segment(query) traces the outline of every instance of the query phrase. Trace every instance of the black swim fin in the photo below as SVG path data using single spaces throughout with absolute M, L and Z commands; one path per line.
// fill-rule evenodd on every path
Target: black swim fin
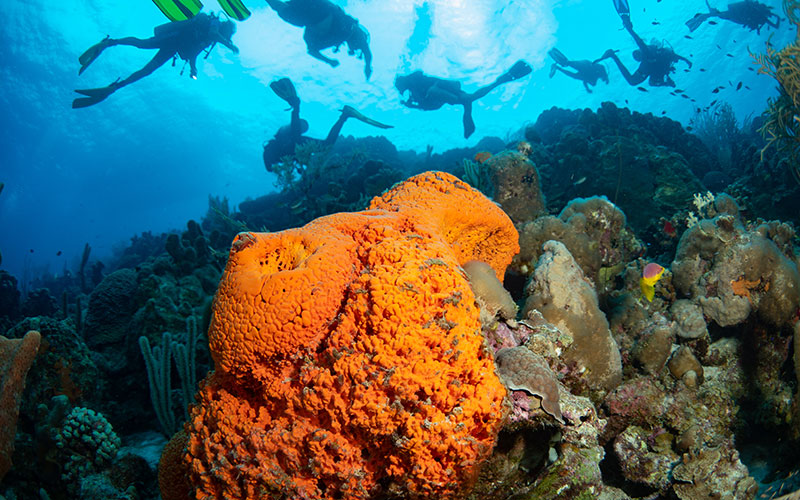
M 567 66 L 569 64 L 569 60 L 561 51 L 556 48 L 554 48 L 547 52 L 553 60 L 558 64 L 563 66 Z
M 300 102 L 293 84 L 289 78 L 284 77 L 270 83 L 270 87 L 276 95 L 290 104 L 293 108 L 299 105 Z
M 530 65 L 524 61 L 522 60 L 516 62 L 506 74 L 510 79 L 510 81 L 516 80 L 525 76 L 531 73 L 532 69 Z
M 105 87 L 90 89 L 78 89 L 74 91 L 88 97 L 77 98 L 73 100 L 72 107 L 74 109 L 89 107 L 104 100 L 119 88 L 117 85 L 112 84 Z
M 79 76 L 87 69 L 90 64 L 96 60 L 105 48 L 109 46 L 109 36 L 106 36 L 104 39 L 92 46 L 79 56 L 79 62 L 82 66 L 79 70 Z
M 704 21 L 710 17 L 710 14 L 704 13 L 699 13 L 685 23 L 690 30 L 690 32 L 694 32 Z
M 348 105 L 346 105 L 342 108 L 341 112 L 348 117 L 352 117 L 370 125 L 380 128 L 385 129 L 393 128 L 393 126 L 385 124 L 369 118 L 364 115 L 354 108 Z

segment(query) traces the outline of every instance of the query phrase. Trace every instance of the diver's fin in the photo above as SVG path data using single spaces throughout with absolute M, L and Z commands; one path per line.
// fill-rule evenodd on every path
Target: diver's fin
M 569 60 L 561 51 L 556 48 L 552 48 L 548 53 L 553 60 L 558 64 L 563 66 L 567 66 L 569 64 Z
M 90 89 L 78 89 L 76 92 L 88 97 L 77 98 L 73 100 L 72 107 L 74 109 L 82 108 L 94 105 L 104 100 L 119 88 L 113 84 L 105 87 Z
M 382 123 L 367 117 L 354 108 L 346 104 L 341 111 L 345 116 L 354 118 L 359 120 L 365 123 L 379 128 L 386 129 L 393 128 L 393 126 Z
M 194 17 L 201 9 L 203 5 L 199 0 L 153 0 L 153 2 L 170 21 L 182 21 Z
M 614 0 L 614 4 L 617 11 L 619 15 L 630 15 L 630 8 L 627 0 Z
M 293 107 L 299 105 L 299 99 L 297 95 L 295 87 L 289 78 L 284 77 L 270 83 L 270 87 L 276 95 L 287 102 Z
M 703 13 L 699 13 L 685 23 L 690 30 L 690 32 L 694 32 L 704 21 L 710 17 L 710 14 Z
M 521 60 L 516 62 L 506 74 L 512 81 L 524 77 L 532 72 L 532 68 L 526 61 Z
M 82 66 L 79 70 L 79 76 L 87 69 L 90 64 L 96 60 L 103 51 L 103 50 L 109 46 L 109 36 L 106 36 L 104 39 L 92 46 L 79 56 L 79 62 Z
M 219 5 L 226 14 L 237 21 L 242 21 L 248 18 L 252 14 L 240 0 L 218 0 Z

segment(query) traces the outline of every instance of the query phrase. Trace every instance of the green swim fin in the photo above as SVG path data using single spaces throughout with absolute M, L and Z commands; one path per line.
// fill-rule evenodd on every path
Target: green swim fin
M 153 0 L 153 2 L 170 21 L 181 21 L 191 18 L 199 12 L 203 6 L 200 0 Z
M 251 13 L 240 0 L 218 0 L 219 5 L 226 14 L 237 21 L 242 21 L 248 18 Z
M 78 89 L 74 91 L 88 97 L 77 98 L 73 100 L 72 107 L 74 109 L 89 107 L 104 100 L 119 88 L 116 85 L 112 84 L 105 87 L 90 89 Z
M 342 108 L 341 112 L 347 116 L 357 119 L 365 123 L 379 128 L 386 129 L 393 128 L 393 126 L 385 124 L 369 118 L 364 115 L 354 108 L 348 105 L 346 105 Z
M 293 107 L 299 105 L 299 99 L 297 95 L 295 87 L 289 78 L 284 77 L 270 83 L 270 87 L 276 95 L 287 102 Z

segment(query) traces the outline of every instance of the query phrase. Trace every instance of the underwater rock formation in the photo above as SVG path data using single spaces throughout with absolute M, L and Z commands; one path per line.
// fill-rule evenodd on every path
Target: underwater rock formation
M 372 202 L 369 211 L 319 218 L 303 228 L 268 234 L 242 233 L 236 238 L 215 301 L 209 341 L 216 368 L 203 382 L 187 428 L 189 436 L 183 464 L 198 495 L 214 498 L 251 498 L 255 495 L 351 499 L 405 493 L 412 496 L 445 498 L 466 492 L 475 479 L 478 466 L 489 456 L 503 420 L 506 391 L 493 371 L 492 357 L 484 350 L 473 294 L 458 265 L 474 259 L 488 263 L 500 279 L 517 248 L 512 222 L 489 200 L 449 174 L 427 173 L 411 178 Z
M 562 355 L 567 363 L 573 363 L 579 368 L 573 371 L 574 381 L 565 383 L 579 395 L 591 395 L 593 400 L 600 401 L 604 394 L 618 385 L 622 377 L 622 368 L 619 350 L 611 333 L 605 316 L 599 308 L 597 296 L 591 283 L 586 280 L 582 271 L 563 243 L 548 240 L 543 247 L 543 251 L 526 291 L 527 297 L 522 316 L 529 316 L 533 310 L 539 311 L 547 322 L 551 323 L 570 338 L 572 342 Z M 589 394 L 583 394 L 581 384 L 590 389 Z
M 571 201 L 560 213 L 557 217 L 546 215 L 524 223 L 518 227 L 520 235 L 520 252 L 513 260 L 512 269 L 526 276 L 529 276 L 542 253 L 542 245 L 549 240 L 560 241 L 569 251 L 584 273 L 596 286 L 598 293 L 603 293 L 606 283 L 622 270 L 622 265 L 644 250 L 644 246 L 627 227 L 625 214 L 616 206 L 603 197 L 593 197 L 585 199 L 579 198 Z
M 762 319 L 775 327 L 784 325 L 797 314 L 800 303 L 800 277 L 796 264 L 775 244 L 788 240 L 779 232 L 772 231 L 768 223 L 749 228 L 745 227 L 738 214 L 738 208 L 729 196 L 720 194 L 715 201 L 717 216 L 701 220 L 685 232 L 681 238 L 672 268 L 675 288 L 702 309 L 703 314 L 721 326 L 730 326 L 744 322 L 753 311 Z

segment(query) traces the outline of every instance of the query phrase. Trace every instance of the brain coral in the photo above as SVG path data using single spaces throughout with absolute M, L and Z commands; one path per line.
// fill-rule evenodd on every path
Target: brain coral
M 368 211 L 322 217 L 301 228 L 268 234 L 242 233 L 236 237 L 215 299 L 209 341 L 216 368 L 202 384 L 187 427 L 189 438 L 184 460 L 197 498 L 279 498 L 360 499 L 403 495 L 413 498 L 447 498 L 467 491 L 482 461 L 490 454 L 505 413 L 505 390 L 495 373 L 492 358 L 485 352 L 474 296 L 459 264 L 475 259 L 489 263 L 500 279 L 517 248 L 517 234 L 508 218 L 494 203 L 451 175 L 431 172 L 413 177 L 372 201 Z

